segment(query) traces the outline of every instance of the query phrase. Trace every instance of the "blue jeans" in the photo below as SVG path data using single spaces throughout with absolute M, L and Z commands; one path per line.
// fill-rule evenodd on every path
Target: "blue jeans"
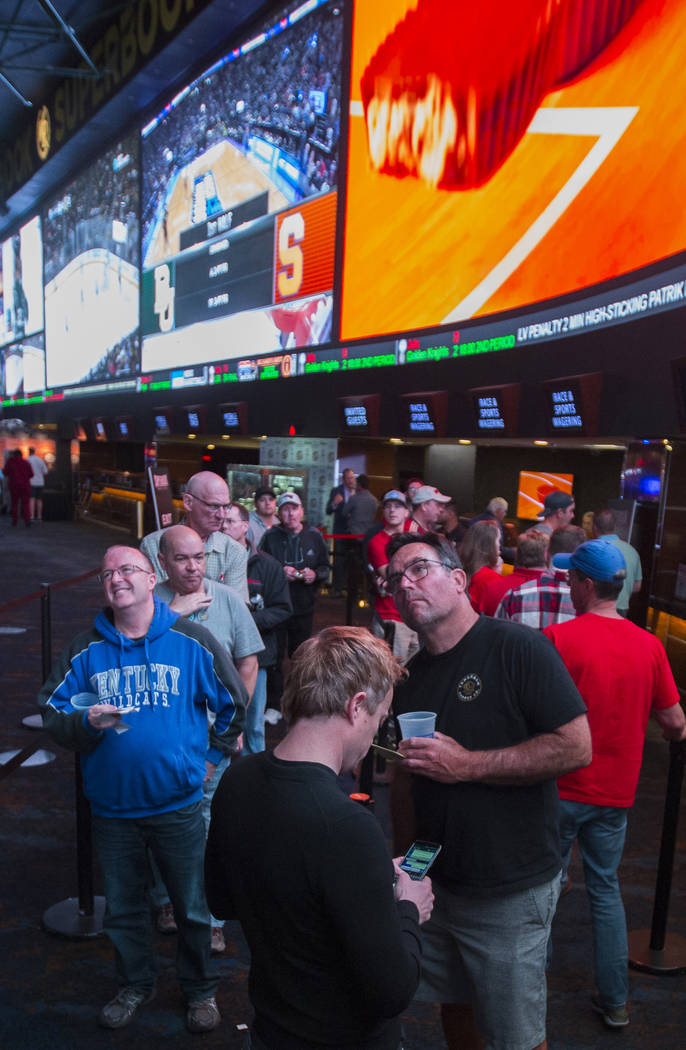
M 188 1002 L 213 996 L 218 986 L 210 965 L 210 922 L 204 889 L 203 866 L 205 835 L 201 802 L 180 809 L 146 818 L 107 818 L 93 815 L 93 833 L 103 873 L 106 901 L 104 929 L 114 946 L 119 984 L 147 994 L 154 988 L 156 973 L 150 913 L 146 892 L 148 875 L 147 849 L 151 851 L 170 894 L 178 927 L 177 972 L 182 990 Z
M 217 786 L 224 772 L 230 764 L 231 755 L 224 755 L 217 766 L 216 771 L 210 779 L 203 782 L 203 795 L 201 803 L 203 825 L 206 839 L 209 828 L 211 816 L 211 801 Z M 152 883 L 149 887 L 150 902 L 157 911 L 170 902 L 170 897 L 158 866 L 153 855 L 149 855 L 149 859 L 152 878 Z M 224 926 L 224 921 L 211 916 L 211 926 Z
M 617 871 L 622 855 L 625 840 L 628 809 L 601 806 L 564 800 L 560 800 L 560 834 L 563 865 L 566 873 L 574 840 L 578 841 L 583 863 L 586 887 L 590 903 L 593 932 L 595 975 L 599 996 L 604 1006 L 613 1007 L 625 1005 L 628 995 L 628 951 L 625 913 L 618 882 Z
M 244 754 L 255 754 L 265 750 L 265 740 L 264 715 L 266 704 L 267 678 L 267 668 L 259 668 L 254 692 L 246 713 L 246 718 L 244 730 Z

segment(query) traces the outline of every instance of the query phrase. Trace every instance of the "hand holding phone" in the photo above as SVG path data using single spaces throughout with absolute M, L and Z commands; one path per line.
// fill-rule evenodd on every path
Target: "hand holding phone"
M 400 865 L 402 858 L 395 858 L 394 863 L 396 871 L 396 880 L 394 888 L 395 900 L 408 900 L 416 905 L 419 915 L 419 923 L 424 924 L 430 917 L 433 909 L 434 897 L 431 880 L 427 877 L 421 880 L 414 880 L 404 871 Z

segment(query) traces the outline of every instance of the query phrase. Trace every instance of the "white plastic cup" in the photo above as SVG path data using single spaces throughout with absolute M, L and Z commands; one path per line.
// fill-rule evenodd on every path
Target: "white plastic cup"
M 417 711 L 398 715 L 398 719 L 403 739 L 411 737 L 434 737 L 436 718 L 436 713 L 427 711 Z
M 70 702 L 73 708 L 78 709 L 83 709 L 88 708 L 100 702 L 100 699 L 97 694 L 90 692 L 81 692 L 72 696 Z

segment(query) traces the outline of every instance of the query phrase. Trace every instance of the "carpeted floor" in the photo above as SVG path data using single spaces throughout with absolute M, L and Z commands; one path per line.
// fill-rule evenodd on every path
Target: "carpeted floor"
M 238 1027 L 251 1019 L 247 991 L 248 951 L 237 924 L 227 925 L 227 950 L 216 962 L 221 977 L 218 998 L 224 1022 L 214 1033 L 200 1037 L 188 1035 L 183 1025 L 183 1005 L 174 976 L 175 937 L 156 936 L 161 964 L 157 998 L 122 1032 L 108 1032 L 95 1026 L 97 1010 L 115 991 L 111 951 L 104 935 L 75 941 L 44 932 L 40 918 L 48 907 L 78 895 L 74 808 L 74 755 L 57 749 L 55 760 L 42 766 L 18 768 L 0 782 L 3 816 L 1 837 L 0 948 L 3 976 L 0 988 L 0 1050 L 89 1050 L 101 1048 L 180 1050 L 199 1040 L 203 1048 L 241 1048 L 243 1037 Z M 57 583 L 95 568 L 107 544 L 125 542 L 124 534 L 93 525 L 56 522 L 12 530 L 6 517 L 0 519 L 0 703 L 0 752 L 36 745 L 52 748 L 41 732 L 23 727 L 21 718 L 35 712 L 35 696 L 41 680 L 40 608 L 37 600 L 4 611 L 3 604 L 34 592 L 45 582 Z M 675 1050 L 685 1045 L 686 977 L 631 973 L 631 1025 L 620 1032 L 607 1031 L 588 1005 L 592 986 L 592 955 L 589 913 L 579 863 L 572 863 L 573 888 L 560 902 L 554 928 L 554 956 L 549 978 L 549 1045 L 552 1050 L 613 1050 L 621 1043 L 623 1050 Z M 667 747 L 652 730 L 648 737 L 638 801 L 631 815 L 621 876 L 630 931 L 650 927 L 668 759 Z M 93 579 L 52 592 L 53 652 L 90 622 L 100 603 L 100 587 Z M 444 1046 L 435 1007 L 418 1004 L 409 1008 L 404 1019 L 406 1050 L 438 1050 Z M 679 832 L 668 930 L 675 947 L 686 934 L 686 881 L 683 815 Z M 319 625 L 343 621 L 344 601 L 321 597 L 318 612 Z M 387 787 L 375 787 L 376 811 L 384 827 L 388 827 Z M 268 730 L 272 745 L 280 730 Z M 101 881 L 95 863 L 95 890 Z M 22 629 L 20 633 L 6 633 L 7 628 Z M 367 612 L 357 612 L 363 623 Z

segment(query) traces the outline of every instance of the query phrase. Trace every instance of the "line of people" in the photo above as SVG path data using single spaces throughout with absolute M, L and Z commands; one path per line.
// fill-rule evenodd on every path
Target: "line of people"
M 383 522 L 366 547 L 378 587 L 373 629 L 331 626 L 311 639 L 314 593 L 330 569 L 321 534 L 305 524 L 298 494 L 264 494 L 262 520 L 279 513 L 257 549 L 248 541 L 251 519 L 216 474 L 191 477 L 184 498 L 185 523 L 145 538 L 140 550 L 115 546 L 106 553 L 101 574 L 108 607 L 63 655 L 39 697 L 46 727 L 60 743 L 83 752 L 84 790 L 91 803 L 107 898 L 105 928 L 114 945 L 120 989 L 99 1015 L 104 1027 L 123 1028 L 154 993 L 155 968 L 150 935 L 149 851 L 156 862 L 178 932 L 177 968 L 190 1032 L 211 1031 L 220 1021 L 210 957 L 222 920 L 239 918 L 251 951 L 250 995 L 255 1011 L 249 1044 L 257 1050 L 402 1050 L 400 1015 L 413 997 L 440 1003 L 447 1048 L 546 1050 L 546 973 L 553 918 L 575 838 L 579 843 L 592 910 L 597 994 L 592 1003 L 611 1028 L 628 1024 L 626 930 L 617 878 L 628 809 L 634 800 L 647 719 L 653 714 L 668 740 L 686 739 L 686 719 L 660 642 L 616 611 L 628 574 L 614 531 L 588 542 L 567 522 L 547 535 L 539 528 L 519 537 L 514 575 L 489 616 L 476 610 L 469 579 L 453 541 L 432 531 L 449 497 L 420 483 L 410 495 L 392 489 L 382 498 Z M 401 739 L 391 792 L 396 857 L 392 862 L 373 814 L 346 798 L 335 778 L 356 769 L 386 720 L 421 708 L 438 716 L 434 736 Z M 278 656 L 279 634 L 293 659 L 281 706 L 289 728 L 273 753 L 265 753 L 257 681 Z M 429 878 L 414 883 L 400 867 L 401 855 L 416 838 L 443 846 Z M 467 529 L 460 546 L 469 552 L 483 533 L 499 552 L 500 530 L 483 520 Z M 93 704 L 83 711 L 70 701 L 80 692 L 92 692 Z M 247 756 L 231 764 L 242 733 Z M 599 515 L 598 531 L 613 523 Z M 225 584 L 242 588 L 240 600 Z

